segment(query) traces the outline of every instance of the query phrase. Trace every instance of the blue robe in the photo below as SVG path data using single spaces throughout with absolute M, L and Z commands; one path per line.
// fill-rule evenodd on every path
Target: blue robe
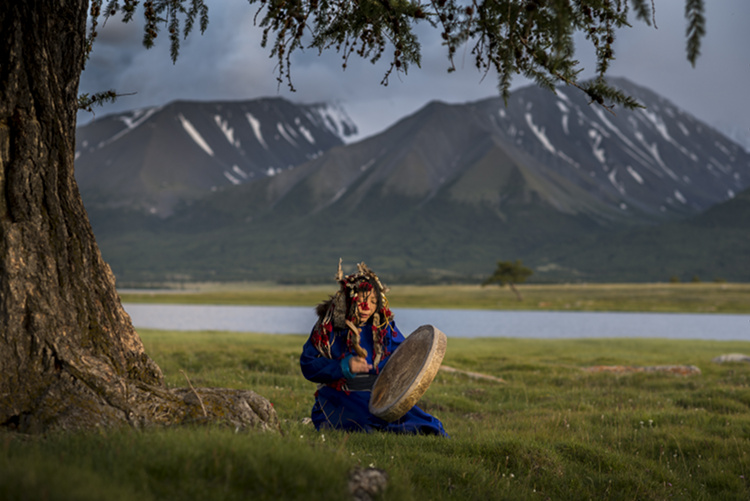
M 331 350 L 331 360 L 322 356 L 309 338 L 305 344 L 300 359 L 302 373 L 308 380 L 322 384 L 316 393 L 311 418 L 317 430 L 333 428 L 351 431 L 360 431 L 369 432 L 375 430 L 414 434 L 434 434 L 447 436 L 442 424 L 439 420 L 415 406 L 397 421 L 388 422 L 377 417 L 369 412 L 370 391 L 346 391 L 336 386 L 350 374 L 345 374 L 349 356 L 353 356 L 355 352 L 346 345 L 347 330 L 335 330 L 330 334 Z M 384 347 L 387 354 L 392 354 L 405 338 L 392 321 L 391 326 L 386 334 Z M 372 365 L 374 353 L 371 324 L 362 325 L 360 346 L 368 352 L 367 361 Z M 370 374 L 378 374 L 389 358 L 385 353 L 378 365 L 378 370 L 372 369 Z

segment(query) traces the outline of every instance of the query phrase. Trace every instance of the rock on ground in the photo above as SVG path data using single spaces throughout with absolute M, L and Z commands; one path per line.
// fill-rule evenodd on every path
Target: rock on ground
M 750 356 L 742 354 L 736 353 L 731 354 L 724 354 L 714 358 L 712 361 L 715 363 L 738 362 L 750 362 Z
M 350 493 L 354 501 L 371 501 L 377 496 L 385 491 L 388 481 L 388 475 L 384 470 L 370 467 L 371 468 L 357 468 L 351 471 L 348 485 Z

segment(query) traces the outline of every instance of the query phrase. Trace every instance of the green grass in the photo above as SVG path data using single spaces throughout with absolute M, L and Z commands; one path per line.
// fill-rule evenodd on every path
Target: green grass
M 302 378 L 297 361 L 305 336 L 215 332 L 179 332 L 144 330 L 140 333 L 149 353 L 163 369 L 168 385 L 186 386 L 184 370 L 194 386 L 217 386 L 252 389 L 272 401 L 282 423 L 282 433 L 239 433 L 214 427 L 146 430 L 102 430 L 28 437 L 10 433 L 0 433 L 0 499 L 120 499 L 124 500 L 239 499 L 345 499 L 347 472 L 354 467 L 372 465 L 387 470 L 391 481 L 383 499 L 413 500 L 432 499 L 750 499 L 750 363 L 716 364 L 711 361 L 717 355 L 736 352 L 750 354 L 750 342 L 689 341 L 629 339 L 541 340 L 513 339 L 449 339 L 444 365 L 502 377 L 506 383 L 472 379 L 462 374 L 440 372 L 419 405 L 441 419 L 452 438 L 318 432 L 304 421 L 312 407 L 315 385 Z M 682 376 L 658 372 L 625 374 L 587 372 L 583 368 L 595 365 L 644 365 L 691 364 L 701 368 L 700 375 Z
M 517 310 L 623 311 L 734 313 L 750 313 L 750 284 L 724 283 L 685 283 L 681 284 L 585 284 L 551 285 L 524 284 L 517 287 L 523 297 L 520 302 L 508 287 L 465 285 L 422 286 L 390 284 L 391 290 L 388 295 L 391 305 L 399 307 Z M 144 303 L 313 306 L 337 291 L 335 285 L 285 286 L 280 285 L 239 283 L 235 284 L 193 284 L 184 286 L 184 290 L 132 291 L 121 291 L 122 302 Z

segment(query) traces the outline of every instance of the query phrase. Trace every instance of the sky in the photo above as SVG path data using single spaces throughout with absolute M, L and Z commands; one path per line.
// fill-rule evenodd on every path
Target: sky
M 81 94 L 113 89 L 123 95 L 114 103 L 79 115 L 79 125 L 110 113 L 163 104 L 176 100 L 247 100 L 265 97 L 282 97 L 298 103 L 336 102 L 342 106 L 360 129 L 359 139 L 378 133 L 434 100 L 452 103 L 464 103 L 498 95 L 495 75 L 480 73 L 474 66 L 469 50 L 459 50 L 455 58 L 457 71 L 448 74 L 449 61 L 438 32 L 425 25 L 419 31 L 422 53 L 422 67 L 411 67 L 407 75 L 392 75 L 387 86 L 380 84 L 388 67 L 386 61 L 374 64 L 354 57 L 343 71 L 341 56 L 334 51 L 323 53 L 310 49 L 293 56 L 292 76 L 296 92 L 277 82 L 276 59 L 270 57 L 270 49 L 261 47 L 261 29 L 253 22 L 257 7 L 244 0 L 207 0 L 210 22 L 204 34 L 196 30 L 182 45 L 177 63 L 172 63 L 165 29 L 151 50 L 143 48 L 140 28 L 136 23 L 124 24 L 113 18 L 101 29 L 79 87 Z M 750 32 L 745 25 L 750 18 L 750 0 L 706 0 L 707 31 L 695 68 L 686 59 L 684 0 L 655 0 L 656 22 L 651 27 L 632 18 L 633 27 L 620 30 L 615 39 L 615 60 L 607 75 L 627 78 L 635 83 L 649 88 L 706 123 L 728 133 L 732 133 L 750 149 Z M 585 69 L 580 78 L 593 77 L 595 68 L 593 54 L 582 37 L 577 43 L 576 57 Z M 533 84 L 520 76 L 513 81 L 513 88 Z

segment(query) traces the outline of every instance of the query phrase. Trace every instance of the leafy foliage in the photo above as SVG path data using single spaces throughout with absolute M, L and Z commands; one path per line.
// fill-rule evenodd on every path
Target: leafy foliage
M 695 66 L 696 60 L 700 53 L 700 44 L 705 32 L 704 4 L 702 0 L 686 0 L 685 16 L 688 21 L 688 25 L 686 33 L 687 39 L 687 56 L 692 65 Z
M 533 274 L 533 271 L 529 268 L 523 265 L 521 260 L 516 260 L 515 262 L 507 261 L 498 261 L 496 270 L 492 275 L 483 282 L 483 285 L 488 285 L 493 283 L 497 283 L 500 285 L 521 283 L 525 282 L 527 278 Z
M 530 268 L 523 266 L 521 259 L 514 262 L 506 261 L 498 261 L 496 271 L 482 283 L 486 285 L 493 283 L 497 283 L 502 286 L 508 284 L 520 302 L 523 298 L 519 291 L 515 288 L 515 284 L 525 282 L 528 277 L 534 273 Z
M 117 95 L 114 90 L 109 90 L 105 91 L 99 92 L 90 95 L 87 93 L 81 94 L 78 99 L 78 109 L 86 111 L 92 112 L 95 105 L 102 105 L 107 102 L 112 102 L 116 99 Z
M 208 9 L 203 0 L 147 0 L 143 3 L 144 23 L 144 31 L 143 44 L 147 49 L 152 47 L 162 25 L 166 25 L 169 33 L 170 47 L 170 55 L 173 62 L 178 58 L 180 44 L 180 31 L 185 39 L 191 32 L 197 20 L 202 34 L 208 26 Z M 89 53 L 98 34 L 99 20 L 103 15 L 105 21 L 119 13 L 123 14 L 123 23 L 131 22 L 141 1 L 137 0 L 109 0 L 104 6 L 104 0 L 92 0 L 90 6 L 90 17 L 91 21 L 88 38 L 87 49 Z
M 631 4 L 637 20 L 650 25 L 654 21 L 655 9 L 654 0 L 471 0 L 432 0 L 428 2 L 416 0 L 248 0 L 251 5 L 258 4 L 256 20 L 263 29 L 262 46 L 271 45 L 271 55 L 278 59 L 278 81 L 294 89 L 291 73 L 291 57 L 294 51 L 308 47 L 321 51 L 334 49 L 342 55 L 344 69 L 353 54 L 374 63 L 387 56 L 389 64 L 381 83 L 386 86 L 392 72 L 407 74 L 410 65 L 420 66 L 421 46 L 414 30 L 423 21 L 440 31 L 447 52 L 449 72 L 455 69 L 453 57 L 461 46 L 470 46 L 476 68 L 486 74 L 493 70 L 497 73 L 499 92 L 507 100 L 513 76 L 519 74 L 554 92 L 555 85 L 561 82 L 577 87 L 588 95 L 591 101 L 611 109 L 615 104 L 633 109 L 641 106 L 637 101 L 610 86 L 604 78 L 615 55 L 613 46 L 617 29 L 628 27 Z M 197 20 L 203 33 L 208 23 L 208 9 L 203 0 L 149 0 L 142 3 L 145 17 L 143 46 L 151 48 L 162 24 L 169 30 L 171 59 L 175 61 L 179 54 L 180 34 L 187 38 Z M 704 0 L 686 0 L 685 14 L 687 21 L 687 56 L 693 66 L 700 52 L 700 43 L 705 33 Z M 91 22 L 87 50 L 96 37 L 99 17 L 109 18 L 122 11 L 124 21 L 129 23 L 140 4 L 140 0 L 109 0 L 105 7 L 102 0 L 91 0 Z M 580 85 L 576 78 L 583 69 L 575 58 L 574 35 L 581 32 L 596 51 L 597 77 L 593 84 Z
M 291 88 L 291 53 L 304 45 L 305 36 L 311 37 L 310 46 L 320 49 L 336 48 L 344 54 L 344 68 L 350 55 L 354 53 L 377 62 L 391 44 L 394 48 L 389 67 L 383 80 L 385 85 L 392 70 L 408 72 L 409 64 L 420 64 L 419 44 L 413 30 L 418 23 L 424 20 L 440 31 L 448 54 L 450 72 L 455 69 L 453 58 L 459 47 L 470 44 L 476 68 L 486 73 L 493 69 L 497 72 L 499 89 L 504 98 L 508 98 L 512 77 L 520 73 L 551 91 L 561 81 L 579 87 L 597 103 L 604 104 L 605 100 L 631 108 L 638 107 L 638 103 L 608 86 L 603 78 L 614 56 L 613 45 L 616 29 L 627 26 L 628 3 L 592 0 L 518 1 L 510 0 L 496 2 L 443 0 L 426 3 L 415 1 L 378 1 L 350 2 L 343 0 L 324 2 L 317 0 L 290 3 L 283 0 L 261 0 L 261 10 L 266 8 L 261 23 L 264 28 L 264 47 L 270 34 L 275 33 L 272 52 L 279 60 L 279 78 L 286 77 Z M 595 86 L 577 86 L 577 76 L 582 70 L 574 56 L 573 35 L 581 31 L 596 49 L 598 82 Z M 645 9 L 641 2 L 634 2 L 641 5 L 639 12 L 642 16 Z

